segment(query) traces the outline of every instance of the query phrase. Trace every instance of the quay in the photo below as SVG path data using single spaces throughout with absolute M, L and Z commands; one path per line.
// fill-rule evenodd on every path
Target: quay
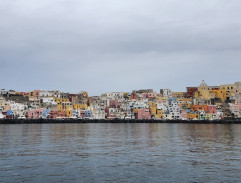
M 1 119 L 0 122 L 0 124 L 42 124 L 61 123 L 180 123 L 199 124 L 241 124 L 241 119 L 231 119 L 213 120 L 163 120 L 145 119 L 141 120 L 135 119 L 130 119 L 126 120 L 120 119 L 109 120 L 103 119 Z

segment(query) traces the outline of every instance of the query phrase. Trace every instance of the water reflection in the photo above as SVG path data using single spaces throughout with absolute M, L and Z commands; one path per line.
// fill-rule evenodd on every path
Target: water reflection
M 239 182 L 240 178 L 241 165 L 240 151 L 241 153 L 241 125 L 237 124 L 224 125 L 214 124 L 114 124 L 46 124 L 0 125 L 0 182 L 208 182 Z

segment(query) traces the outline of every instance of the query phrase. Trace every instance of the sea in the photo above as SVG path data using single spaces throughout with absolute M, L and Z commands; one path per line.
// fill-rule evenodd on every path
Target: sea
M 136 183 L 169 182 L 207 182 L 228 183 L 241 182 L 241 124 L 191 124 L 177 123 L 173 124 L 167 123 L 89 123 L 82 124 L 70 123 L 63 123 L 61 124 L 0 124 L 0 183 L 6 183 L 10 182 L 21 183 L 62 183 L 70 183 L 74 182 L 79 183 L 99 183 L 112 182 L 121 183 L 132 182 Z

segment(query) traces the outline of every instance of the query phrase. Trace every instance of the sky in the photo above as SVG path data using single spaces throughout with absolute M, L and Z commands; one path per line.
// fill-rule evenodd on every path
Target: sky
M 0 0 L 0 73 L 1 77 L 0 88 L 13 89 L 20 91 L 29 91 L 34 89 L 51 90 L 58 90 L 75 93 L 81 91 L 88 91 L 90 95 L 99 95 L 104 92 L 119 91 L 126 91 L 130 92 L 135 89 L 146 89 L 151 88 L 157 92 L 162 88 L 170 88 L 174 91 L 185 91 L 187 86 L 198 86 L 204 79 L 208 85 L 216 85 L 232 83 L 241 80 L 241 0 L 123 0 L 119 1 L 107 0 Z

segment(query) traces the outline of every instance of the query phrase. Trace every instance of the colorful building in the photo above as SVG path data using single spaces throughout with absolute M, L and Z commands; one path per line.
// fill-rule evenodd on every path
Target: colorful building
M 28 119 L 38 119 L 42 118 L 43 111 L 41 110 L 43 109 L 34 109 L 36 110 L 32 110 L 28 111 Z
M 138 109 L 137 114 L 137 119 L 151 119 L 150 113 L 149 109 Z
M 198 90 L 198 87 L 186 87 L 187 91 L 186 93 L 188 98 L 193 98 L 195 94 L 195 92 L 199 91 Z

